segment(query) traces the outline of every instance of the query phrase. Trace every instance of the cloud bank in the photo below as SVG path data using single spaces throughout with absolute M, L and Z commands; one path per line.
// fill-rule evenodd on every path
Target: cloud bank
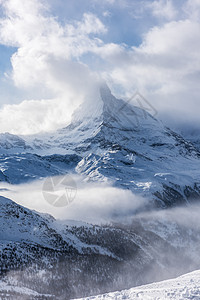
M 29 184 L 11 185 L 4 183 L 0 183 L 1 194 L 4 196 L 9 198 L 19 204 L 31 209 L 44 213 L 48 213 L 59 219 L 67 220 L 72 220 L 88 222 L 96 224 L 109 223 L 112 221 L 125 221 L 128 217 L 133 215 L 136 211 L 143 207 L 148 201 L 139 196 L 134 195 L 131 191 L 119 189 L 107 184 L 86 183 L 82 177 L 76 175 L 72 175 L 77 185 L 77 193 L 73 202 L 65 207 L 58 208 L 51 205 L 44 198 L 42 191 L 44 181 L 35 181 Z M 60 193 L 64 193 L 62 189 Z

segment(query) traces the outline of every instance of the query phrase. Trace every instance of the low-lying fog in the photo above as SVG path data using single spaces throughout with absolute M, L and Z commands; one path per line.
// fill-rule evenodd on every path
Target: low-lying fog
M 43 187 L 45 180 L 40 180 L 25 184 L 13 185 L 5 183 L 0 183 L 0 189 L 1 195 L 6 197 L 23 206 L 44 213 L 48 213 L 59 219 L 69 219 L 95 223 L 95 224 L 118 220 L 119 218 L 128 216 L 133 214 L 134 212 L 145 204 L 146 200 L 141 197 L 135 195 L 130 191 L 113 187 L 107 183 L 100 183 L 102 184 L 84 182 L 83 178 L 73 175 L 73 179 L 76 183 L 77 189 L 75 193 L 73 201 L 68 205 L 61 207 L 57 207 L 48 203 L 43 194 Z M 60 191 L 56 190 L 56 196 L 59 192 L 60 195 L 70 193 L 69 189 L 65 190 L 61 185 Z M 47 195 L 47 197 L 51 197 L 51 195 Z

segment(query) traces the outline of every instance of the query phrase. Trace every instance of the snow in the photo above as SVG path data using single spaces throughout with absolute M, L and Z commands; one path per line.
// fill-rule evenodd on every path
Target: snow
M 19 137 L 7 133 L 0 135 L 0 180 L 16 183 L 67 173 L 69 169 L 86 177 L 88 181 L 97 181 L 108 182 L 120 188 L 130 189 L 133 193 L 138 194 L 152 200 L 152 198 L 163 207 L 173 205 L 172 197 L 177 197 L 180 202 L 187 202 L 188 198 L 200 195 L 200 178 L 199 174 L 200 164 L 200 154 L 191 143 L 186 141 L 179 135 L 172 131 L 145 111 L 113 96 L 108 88 L 104 86 L 100 90 L 98 97 L 90 104 L 86 101 L 75 111 L 70 125 L 51 134 Z
M 186 141 L 143 110 L 114 97 L 107 87 L 102 87 L 98 98 L 88 106 L 88 103 L 83 104 L 74 114 L 70 125 L 51 134 L 19 137 L 8 133 L 0 134 L 0 181 L 4 181 L 17 184 L 23 182 L 66 173 L 72 171 L 82 175 L 87 181 L 107 182 L 118 187 L 131 190 L 134 194 L 138 194 L 151 200 L 155 199 L 164 207 L 179 204 L 183 202 L 187 203 L 191 196 L 200 197 L 200 154 L 191 143 Z M 98 235 L 98 227 L 82 222 L 56 220 L 49 215 L 41 214 L 18 205 L 10 200 L 0 196 L 0 254 L 12 253 L 13 249 L 16 256 L 14 262 L 16 266 L 20 261 L 27 262 L 32 259 L 31 247 L 38 246 L 57 251 L 71 247 L 79 256 L 89 253 L 101 255 L 118 261 L 122 260 L 118 252 L 113 250 L 104 240 L 89 239 L 89 237 Z M 164 268 L 165 252 L 164 244 L 184 255 L 185 248 L 195 266 L 199 257 L 199 242 L 200 238 L 198 227 L 192 230 L 185 228 L 176 222 L 162 216 L 149 219 L 143 215 L 138 222 L 143 229 L 138 234 L 134 232 L 126 236 L 128 243 L 133 242 L 144 254 L 142 260 L 143 264 L 152 259 L 159 265 Z M 200 299 L 200 270 L 174 279 L 135 288 L 129 290 L 91 297 L 85 299 L 170 299 Z M 38 296 L 36 292 L 0 281 L 0 292 L 13 292 L 30 295 Z M 160 239 L 161 247 L 153 242 L 153 234 Z M 82 229 L 87 238 L 83 238 L 77 229 Z M 43 259 L 47 267 L 49 262 L 46 255 Z M 43 277 L 43 269 L 38 276 Z M 194 265 L 183 272 L 193 269 Z M 109 235 L 112 229 L 108 229 Z M 177 271 L 176 276 L 181 273 Z
M 66 244 L 73 247 L 81 254 L 83 254 L 88 251 L 106 256 L 112 257 L 118 260 L 120 259 L 107 249 L 98 245 L 88 244 L 80 240 L 73 232 L 73 227 L 83 227 L 88 230 L 94 226 L 83 222 L 71 221 L 64 221 L 56 220 L 49 215 L 35 212 L 17 204 L 11 200 L 4 197 L 0 196 L 0 229 L 1 227 L 0 236 L 0 253 L 3 252 L 9 243 L 16 243 L 19 248 L 20 243 L 25 243 L 38 244 L 41 246 L 51 248 L 49 249 L 63 250 Z M 22 249 L 22 253 L 18 252 L 19 255 L 26 256 Z
M 76 221 L 69 221 L 71 220 L 62 221 L 56 220 L 53 225 L 55 229 L 59 232 L 63 239 L 65 241 L 70 245 L 71 245 L 77 249 L 80 254 L 84 254 L 86 248 L 90 248 L 93 253 L 100 254 L 102 255 L 111 257 L 116 259 L 119 260 L 119 258 L 111 252 L 108 250 L 100 246 L 91 244 L 89 245 L 79 240 L 78 237 L 71 233 L 70 231 L 73 230 L 73 226 L 77 227 L 81 227 L 82 225 L 85 229 L 89 229 L 93 227 L 91 224 L 88 224 L 84 222 Z
M 188 126 L 190 127 L 183 126 L 180 130 L 180 127 L 179 130 L 182 136 L 189 141 L 191 141 L 196 148 L 200 151 L 200 131 L 198 126 L 193 125 L 192 127 Z
M 186 202 L 185 187 L 189 186 L 194 190 L 194 183 L 199 184 L 200 155 L 192 145 L 180 136 L 163 126 L 163 124 L 141 109 L 114 97 L 105 85 L 100 91 L 99 99 L 89 106 L 87 102 L 74 112 L 71 124 L 67 127 L 62 129 L 51 135 L 51 138 L 45 137 L 41 139 L 40 150 L 46 147 L 46 151 L 52 151 L 55 153 L 72 151 L 82 157 L 82 159 L 75 168 L 76 172 L 85 176 L 91 181 L 113 182 L 118 187 L 132 190 L 132 192 L 150 198 L 155 197 L 155 193 L 159 192 L 162 199 L 163 188 L 163 184 L 177 191 L 180 197 Z M 33 138 L 30 146 L 36 151 Z
M 124 300 L 132 300 L 136 299 L 149 300 L 170 300 L 193 299 L 200 300 L 200 270 L 198 270 L 193 272 L 183 275 L 177 278 L 155 283 L 150 284 L 133 288 L 129 290 L 120 291 L 92 297 L 82 298 L 82 300 Z
M 25 208 L 4 197 L 0 197 L 0 254 L 2 261 L 2 267 L 9 264 L 11 256 L 13 259 L 12 263 L 16 266 L 22 262 L 26 264 L 34 260 L 35 256 L 31 249 L 33 248 L 40 247 L 58 252 L 63 250 L 64 252 L 70 247 L 76 255 L 82 255 L 83 259 L 85 254 L 96 255 L 101 255 L 105 257 L 107 262 L 108 258 L 123 265 L 124 260 L 128 259 L 127 262 L 131 266 L 130 271 L 132 276 L 133 268 L 136 268 L 136 272 L 142 273 L 139 276 L 144 275 L 151 261 L 153 270 L 147 279 L 137 281 L 133 284 L 141 284 L 150 280 L 160 280 L 161 278 L 170 278 L 161 271 L 167 271 L 171 269 L 170 276 L 175 276 L 196 268 L 200 266 L 199 253 L 199 223 L 195 221 L 195 226 L 187 227 L 183 218 L 184 214 L 179 210 L 178 219 L 173 217 L 173 211 L 168 210 L 159 212 L 146 212 L 135 216 L 131 227 L 125 225 L 107 226 L 99 226 L 71 220 L 67 221 L 62 221 L 56 220 L 49 215 L 35 212 Z M 137 288 L 127 291 L 114 293 L 89 299 L 166 299 L 193 299 L 184 296 L 191 292 L 193 296 L 200 296 L 195 286 L 199 287 L 198 276 L 200 276 L 198 272 L 196 277 L 191 280 L 189 292 L 185 287 L 187 287 L 187 277 L 170 284 L 166 283 L 155 284 Z M 44 266 L 38 276 L 42 277 L 43 273 L 51 267 L 51 260 L 45 255 L 42 259 Z M 129 256 L 130 250 L 134 252 L 134 260 L 129 260 Z M 184 217 L 191 223 L 190 218 L 190 213 Z M 123 246 L 129 249 L 126 255 Z M 127 287 L 125 278 L 125 282 L 121 288 Z M 176 298 L 163 298 L 170 295 Z M 182 217 L 179 221 L 179 212 Z M 189 212 L 189 207 L 184 209 Z M 197 212 L 195 217 L 198 217 L 199 213 Z M 129 285 L 133 282 L 132 277 Z M 118 282 L 115 288 L 118 289 Z M 177 293 L 179 293 L 180 298 L 178 298 Z M 194 220 L 194 212 L 192 215 Z M 109 272 L 113 270 L 106 270 Z M 109 291 L 109 289 L 103 291 Z

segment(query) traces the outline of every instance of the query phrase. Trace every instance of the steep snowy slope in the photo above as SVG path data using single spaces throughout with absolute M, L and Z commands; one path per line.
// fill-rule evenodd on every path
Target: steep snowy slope
M 129 290 L 123 290 L 125 291 L 111 293 L 94 297 L 83 298 L 86 300 L 105 300 L 109 299 L 110 300 L 114 299 L 121 300 L 128 300 L 128 299 L 132 300 L 136 299 L 149 300 L 169 300 L 174 299 L 172 300 L 189 299 L 200 299 L 200 270 L 194 272 L 186 274 L 177 278 L 165 281 L 137 287 Z

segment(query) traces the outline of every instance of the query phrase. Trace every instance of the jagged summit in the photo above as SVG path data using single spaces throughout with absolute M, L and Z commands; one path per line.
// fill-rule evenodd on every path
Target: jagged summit
M 131 101 L 125 101 L 121 99 L 117 99 L 111 92 L 108 86 L 104 82 L 100 87 L 99 91 L 96 96 L 96 99 L 91 99 L 90 101 L 86 101 L 75 111 L 73 115 L 71 124 L 69 126 L 70 129 L 80 125 L 85 128 L 87 123 L 89 125 L 86 127 L 92 126 L 97 127 L 101 125 L 108 125 L 111 127 L 116 127 L 122 130 L 138 130 L 141 122 L 143 126 L 148 125 L 148 122 L 153 123 L 158 127 L 158 120 L 154 119 L 148 112 L 140 108 L 133 105 Z M 63 132 L 63 130 L 58 132 Z

